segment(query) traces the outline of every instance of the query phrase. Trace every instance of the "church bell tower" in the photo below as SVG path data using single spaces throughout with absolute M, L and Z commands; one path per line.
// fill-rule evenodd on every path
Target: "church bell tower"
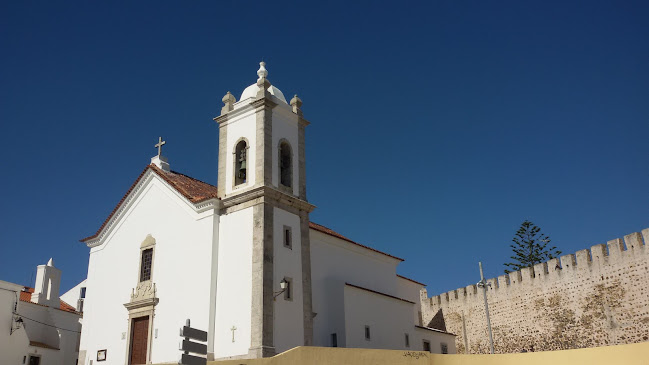
M 311 272 L 309 232 L 309 214 L 314 208 L 306 199 L 305 148 L 305 128 L 309 123 L 303 116 L 301 109 L 302 101 L 295 95 L 288 103 L 281 91 L 270 83 L 264 61 L 260 63 L 257 81 L 244 90 L 239 101 L 229 91 L 224 97 L 220 116 L 213 118 L 219 125 L 218 194 L 222 204 L 218 236 L 218 265 L 214 333 L 214 358 L 268 357 L 296 346 L 312 344 Z

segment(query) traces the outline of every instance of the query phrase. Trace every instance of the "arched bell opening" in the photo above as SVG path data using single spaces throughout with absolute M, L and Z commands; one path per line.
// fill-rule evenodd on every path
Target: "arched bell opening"
M 234 186 L 242 184 L 247 183 L 248 161 L 247 151 L 248 147 L 246 140 L 240 140 L 236 145 L 234 155 L 235 162 L 234 181 Z
M 292 151 L 290 144 L 286 140 L 282 140 L 279 145 L 279 171 L 280 185 L 287 187 L 292 187 L 293 174 Z

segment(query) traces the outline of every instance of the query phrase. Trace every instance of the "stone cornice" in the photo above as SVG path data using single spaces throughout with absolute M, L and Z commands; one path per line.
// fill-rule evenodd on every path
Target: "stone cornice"
M 239 107 L 217 117 L 213 118 L 214 121 L 218 123 L 221 128 L 228 123 L 225 123 L 241 115 L 254 110 L 251 103 Z
M 213 118 L 213 120 L 219 124 L 221 124 L 227 121 L 229 113 L 227 114 L 223 114 L 217 117 Z
M 265 98 L 260 98 L 255 100 L 250 103 L 251 106 L 257 109 L 264 108 L 273 108 L 278 104 L 271 100 L 271 99 L 267 98 L 263 97 Z
M 260 186 L 221 200 L 221 214 L 227 214 L 239 205 L 249 203 L 248 205 L 254 205 L 264 203 L 268 203 L 280 207 L 286 207 L 309 213 L 315 209 L 315 205 L 309 203 L 294 196 L 287 194 L 272 187 L 266 186 Z
M 299 115 L 298 121 L 299 125 L 307 127 L 305 126 L 307 126 L 311 123 L 310 122 L 304 118 L 300 116 Z
M 147 307 L 152 307 L 158 304 L 159 302 L 159 298 L 150 298 L 137 301 L 136 301 L 123 304 L 126 309 L 130 311 L 136 309 Z
M 250 111 L 265 108 L 269 108 L 271 109 L 278 105 L 278 104 L 269 98 L 260 98 L 250 102 L 250 103 L 239 107 L 212 119 L 220 125 L 220 126 L 224 126 L 226 122 L 233 119 L 240 115 Z

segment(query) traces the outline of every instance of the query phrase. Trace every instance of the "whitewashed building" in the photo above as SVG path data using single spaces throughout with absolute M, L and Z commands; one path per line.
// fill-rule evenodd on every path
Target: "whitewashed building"
M 0 364 L 55 365 L 69 364 L 73 365 L 77 363 L 81 325 L 81 313 L 77 312 L 73 306 L 62 300 L 59 294 L 61 271 L 54 266 L 52 258 L 48 263 L 37 267 L 37 272 L 35 288 L 26 287 L 0 280 L 0 339 Z
M 218 182 L 214 186 L 171 170 L 167 159 L 161 155 L 162 141 L 157 144 L 158 152 L 95 234 L 82 240 L 90 249 L 90 253 L 79 364 L 96 364 L 99 355 L 108 364 L 131 364 L 173 362 L 178 360 L 178 330 L 189 317 L 193 326 L 208 331 L 208 355 L 209 359 L 265 357 L 303 345 L 421 350 L 454 352 L 454 335 L 421 326 L 419 308 L 421 283 L 396 275 L 397 265 L 404 260 L 357 243 L 323 226 L 310 222 L 309 214 L 315 207 L 307 201 L 305 171 L 305 128 L 309 123 L 301 112 L 302 101 L 296 96 L 287 102 L 281 91 L 270 83 L 262 61 L 256 83 L 246 88 L 238 101 L 228 91 L 220 116 L 214 118 L 219 128 Z

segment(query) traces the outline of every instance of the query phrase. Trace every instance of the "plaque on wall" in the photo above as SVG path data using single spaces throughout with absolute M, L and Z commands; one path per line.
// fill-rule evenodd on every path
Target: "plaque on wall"
M 102 349 L 104 350 L 98 350 L 97 353 L 97 361 L 105 361 L 107 356 L 107 349 Z

